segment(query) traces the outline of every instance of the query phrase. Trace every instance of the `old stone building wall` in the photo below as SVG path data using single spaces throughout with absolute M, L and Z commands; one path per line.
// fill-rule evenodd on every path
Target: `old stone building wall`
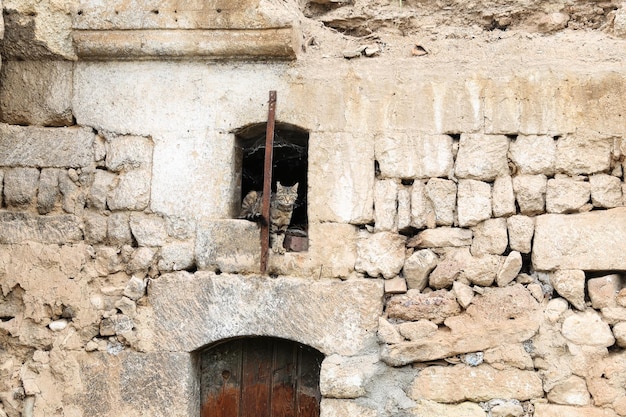
M 624 180 L 626 145 L 626 4 L 615 1 L 434 2 L 422 1 L 179 1 L 3 0 L 4 20 L 0 100 L 0 416 L 200 416 L 199 358 L 203 348 L 234 337 L 269 336 L 297 341 L 324 353 L 320 379 L 322 416 L 591 417 L 626 416 L 626 188 Z M 277 122 L 308 131 L 307 179 L 308 251 L 270 255 L 269 275 L 259 275 L 259 230 L 257 224 L 236 218 L 241 198 L 241 129 L 266 123 L 269 90 L 277 90 Z

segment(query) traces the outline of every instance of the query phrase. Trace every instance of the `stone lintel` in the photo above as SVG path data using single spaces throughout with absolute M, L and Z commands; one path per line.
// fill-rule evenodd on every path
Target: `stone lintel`
M 164 58 L 173 59 L 193 58 L 200 59 L 243 59 L 288 60 L 295 59 L 299 44 L 297 30 L 291 27 L 281 28 L 247 29 L 162 29 L 108 30 L 74 30 L 73 37 L 77 55 L 82 60 L 121 60 L 160 59 Z

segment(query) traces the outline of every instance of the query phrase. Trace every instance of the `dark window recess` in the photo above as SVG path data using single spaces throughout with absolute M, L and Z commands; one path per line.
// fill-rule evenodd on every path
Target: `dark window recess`
M 298 343 L 280 339 L 259 337 L 232 340 L 200 352 L 201 417 L 318 417 L 320 400 L 319 377 L 323 354 L 312 348 Z
M 298 196 L 294 209 L 290 225 L 286 234 L 285 244 L 286 250 L 297 251 L 304 251 L 308 249 L 307 191 L 308 187 L 307 175 L 308 169 L 308 132 L 296 126 L 277 122 L 275 126 L 272 178 L 272 192 L 276 192 L 276 183 L 280 182 L 283 186 L 291 186 L 298 182 Z M 252 190 L 261 191 L 263 187 L 263 175 L 265 151 L 265 134 L 266 124 L 262 123 L 243 128 L 236 132 L 239 147 L 241 151 L 241 192 L 240 201 Z

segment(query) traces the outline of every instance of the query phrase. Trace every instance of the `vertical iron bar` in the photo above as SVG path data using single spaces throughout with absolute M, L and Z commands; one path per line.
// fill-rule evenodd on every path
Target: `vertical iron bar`
M 273 153 L 275 119 L 276 101 L 276 91 L 273 90 L 269 92 L 268 118 L 266 128 L 265 156 L 264 165 L 263 189 L 262 214 L 264 221 L 261 227 L 261 261 L 260 270 L 262 274 L 266 273 L 268 263 L 269 251 L 270 213 L 270 203 L 272 175 Z

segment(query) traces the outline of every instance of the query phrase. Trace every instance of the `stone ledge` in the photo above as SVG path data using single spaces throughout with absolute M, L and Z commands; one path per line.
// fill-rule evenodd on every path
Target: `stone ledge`
M 196 58 L 201 59 L 238 59 L 291 60 L 296 59 L 296 52 L 299 48 L 298 31 L 292 27 L 256 29 L 211 29 L 195 30 L 173 29 L 99 30 L 73 30 L 73 38 L 77 54 L 80 60 L 119 60 Z
M 0 244 L 13 244 L 22 243 L 26 241 L 33 241 L 51 244 L 67 244 L 73 242 L 77 242 L 83 239 L 83 234 L 80 223 L 76 216 L 72 215 L 61 215 L 39 216 L 25 213 L 5 212 L 0 212 Z

